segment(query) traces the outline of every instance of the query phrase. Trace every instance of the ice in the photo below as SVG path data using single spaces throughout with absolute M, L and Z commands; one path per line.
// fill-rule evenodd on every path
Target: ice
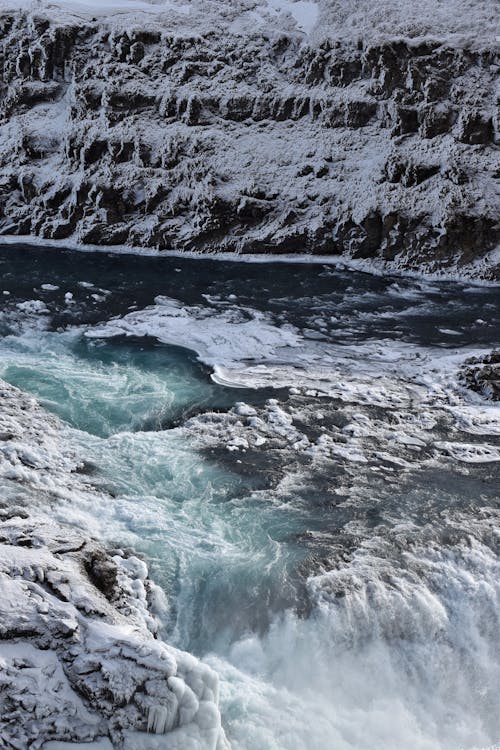
M 149 709 L 148 720 L 148 732 L 151 731 L 157 734 L 162 734 L 172 730 L 178 708 L 178 700 L 173 698 L 171 702 L 171 706 L 153 706 Z
M 242 360 L 279 360 L 283 351 L 298 347 L 300 340 L 298 334 L 289 326 L 278 327 L 265 314 L 242 308 L 215 312 L 209 308 L 183 306 L 179 301 L 164 298 L 158 299 L 156 305 L 88 330 L 86 334 L 89 338 L 109 338 L 120 335 L 153 336 L 165 343 L 189 347 L 195 350 L 205 363 L 214 365 L 221 360 L 227 362 L 238 362 Z
M 155 305 L 87 330 L 88 336 L 149 335 L 193 350 L 232 385 L 287 385 L 287 395 L 235 393 L 234 406 L 212 412 L 206 404 L 180 427 L 147 433 L 127 426 L 101 437 L 72 430 L 7 385 L 0 393 L 0 499 L 30 517 L 1 518 L 0 574 L 8 573 L 0 591 L 0 624 L 25 629 L 14 636 L 29 664 L 7 653 L 0 669 L 0 701 L 4 679 L 23 690 L 22 716 L 40 713 L 57 719 L 62 732 L 53 741 L 73 741 L 91 747 L 108 735 L 114 750 L 220 750 L 226 746 L 220 718 L 235 750 L 360 750 L 453 750 L 491 744 L 499 734 L 498 718 L 494 710 L 498 681 L 498 514 L 489 484 L 499 452 L 493 441 L 500 428 L 498 408 L 460 386 L 456 375 L 465 358 L 482 351 L 474 347 L 441 348 L 390 339 L 354 337 L 352 343 L 304 338 L 304 329 L 285 323 L 287 315 L 261 312 L 230 299 L 226 290 L 206 296 L 206 306 L 160 297 Z M 51 367 L 64 369 L 64 384 L 72 383 L 77 362 L 62 352 L 74 351 L 80 331 L 38 335 L 41 346 L 25 359 L 27 339 L 3 342 L 3 350 L 21 366 L 49 345 L 55 354 Z M 108 597 L 85 575 L 81 557 L 88 548 L 102 587 L 115 567 L 118 599 Z M 81 364 L 78 405 L 104 389 L 104 380 Z M 175 643 L 205 656 L 207 665 L 166 643 L 156 614 L 161 610 Z M 214 455 L 230 466 L 232 494 L 218 491 Z M 145 551 L 159 580 L 175 598 L 170 608 L 151 583 L 141 552 Z M 297 580 L 305 598 L 280 605 L 275 594 Z M 245 472 L 259 472 L 270 484 L 245 497 Z M 110 553 L 88 538 L 91 534 L 121 545 Z M 320 328 L 327 316 L 311 311 L 311 325 Z M 85 528 L 82 532 L 54 522 L 56 517 Z M 45 695 L 40 699 L 44 670 L 50 671 Z M 86 475 L 83 456 L 100 474 Z M 123 370 L 115 363 L 110 377 L 122 377 Z M 279 588 L 266 585 L 275 575 Z
M 498 407 L 494 404 L 488 404 L 483 402 L 474 405 L 462 404 L 458 407 L 449 407 L 449 410 L 456 420 L 456 424 L 462 430 L 471 434 L 486 435 L 500 435 L 500 417 Z
M 439 441 L 434 444 L 437 449 L 446 453 L 456 460 L 468 463 L 484 463 L 500 461 L 500 447 L 483 443 L 479 445 L 445 441 Z
M 432 461 L 431 455 L 442 460 L 453 457 L 463 463 L 496 461 L 497 452 L 493 446 L 466 448 L 459 431 L 495 436 L 500 428 L 500 416 L 494 406 L 472 406 L 458 386 L 456 374 L 463 361 L 477 350 L 461 349 L 441 351 L 392 340 L 339 345 L 323 339 L 320 344 L 289 324 L 278 324 L 267 314 L 233 304 L 229 309 L 219 300 L 211 299 L 206 307 L 182 305 L 177 299 L 161 298 L 153 306 L 88 330 L 87 337 L 107 338 L 122 335 L 151 335 L 164 342 L 193 348 L 201 360 L 213 368 L 213 379 L 220 383 L 238 387 L 291 387 L 291 393 L 302 393 L 310 397 L 325 396 L 349 403 L 392 410 L 396 417 L 391 423 L 364 413 L 356 414 L 343 428 L 344 439 L 327 433 L 314 441 L 296 426 L 295 417 L 270 399 L 263 411 L 239 403 L 226 415 L 203 415 L 189 421 L 188 426 L 202 443 L 224 445 L 229 452 L 237 453 L 264 446 L 284 445 L 315 458 L 337 457 L 351 463 L 369 464 L 374 451 L 390 463 L 404 467 Z M 454 445 L 446 448 L 433 432 L 437 423 L 446 413 L 452 416 L 457 432 Z M 418 414 L 412 412 L 412 403 L 420 403 Z
M 28 300 L 21 303 L 17 303 L 16 307 L 21 311 L 26 313 L 33 314 L 48 314 L 48 309 L 44 302 L 40 300 Z
M 3 507 L 0 519 L 0 735 L 14 747 L 42 747 L 51 750 L 75 745 L 104 750 L 111 747 L 143 747 L 149 729 L 164 736 L 163 744 L 149 745 L 156 748 L 193 746 L 193 750 L 212 750 L 224 740 L 217 703 L 217 677 L 192 655 L 173 648 L 157 637 L 159 625 L 149 602 L 159 603 L 145 563 L 136 556 L 118 551 L 112 556 L 85 532 L 57 522 L 33 498 L 39 495 L 58 503 L 79 503 L 105 507 L 109 500 L 78 476 L 79 460 L 65 441 L 62 423 L 42 410 L 34 400 L 2 382 L 0 386 L 0 472 L 2 501 L 10 498 L 8 514 Z M 29 511 L 12 503 L 12 488 L 32 504 Z

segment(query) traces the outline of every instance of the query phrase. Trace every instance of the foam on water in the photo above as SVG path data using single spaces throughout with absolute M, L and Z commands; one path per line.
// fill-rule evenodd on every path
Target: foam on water
M 226 724 L 235 748 L 298 748 L 353 750 L 369 746 L 374 750 L 410 748 L 417 750 L 439 750 L 488 745 L 499 737 L 500 728 L 496 712 L 496 687 L 500 675 L 495 650 L 498 643 L 498 559 L 486 548 L 477 546 L 460 559 L 445 552 L 418 550 L 417 561 L 421 575 L 429 572 L 429 580 L 419 580 L 414 572 L 388 570 L 387 560 L 371 558 L 353 569 L 316 577 L 310 583 L 319 600 L 313 616 L 303 621 L 290 614 L 274 624 L 265 638 L 251 637 L 232 646 L 228 662 L 215 657 L 209 661 L 223 676 L 222 699 L 226 706 Z M 354 585 L 340 600 L 328 592 L 331 576 L 341 578 L 341 586 Z M 240 709 L 245 700 L 249 702 L 244 717 Z
M 237 497 L 228 476 L 201 465 L 199 457 L 171 436 L 132 432 L 97 441 L 94 447 L 82 439 L 81 450 L 97 458 L 119 495 L 113 503 L 100 509 L 100 534 L 110 541 L 119 540 L 147 554 L 155 577 L 169 594 L 171 608 L 163 613 L 170 640 L 205 656 L 221 677 L 221 705 L 225 727 L 234 749 L 321 750 L 326 747 L 355 750 L 369 743 L 373 750 L 398 750 L 402 747 L 439 750 L 486 745 L 498 739 L 500 728 L 493 708 L 500 671 L 498 662 L 499 564 L 497 554 L 484 541 L 473 541 L 484 533 L 480 527 L 457 548 L 446 549 L 431 539 L 429 545 L 412 546 L 411 525 L 396 529 L 391 537 L 373 536 L 349 563 L 308 578 L 311 613 L 306 619 L 293 612 L 294 593 L 290 575 L 303 553 L 292 546 L 290 537 L 305 523 L 297 508 L 260 492 L 251 502 L 244 493 Z M 462 534 L 467 517 L 454 520 L 455 534 Z M 82 522 L 96 510 L 79 506 Z

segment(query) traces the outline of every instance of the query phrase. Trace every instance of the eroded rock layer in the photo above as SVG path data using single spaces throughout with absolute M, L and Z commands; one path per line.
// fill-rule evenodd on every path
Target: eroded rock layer
M 308 36 L 294 29 L 242 31 L 237 24 L 194 26 L 191 34 L 168 23 L 168 15 L 120 20 L 120 16 L 96 19 L 4 10 L 0 20 L 1 51 L 0 232 L 98 244 L 119 244 L 179 250 L 345 254 L 358 258 L 376 258 L 409 268 L 448 269 L 496 279 L 500 273 L 495 251 L 499 238 L 498 214 L 500 162 L 497 148 L 499 123 L 495 95 L 499 49 L 451 35 L 447 40 L 418 37 L 337 39 L 332 34 Z

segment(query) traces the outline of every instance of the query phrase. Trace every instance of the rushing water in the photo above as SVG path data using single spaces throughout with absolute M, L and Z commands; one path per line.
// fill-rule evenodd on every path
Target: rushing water
M 465 357 L 500 344 L 500 297 L 498 288 L 364 274 L 320 265 L 226 263 L 207 259 L 147 258 L 10 246 L 0 248 L 2 311 L 0 322 L 0 377 L 33 394 L 69 425 L 67 436 L 85 461 L 85 470 L 110 499 L 105 508 L 60 506 L 58 514 L 92 529 L 110 543 L 131 547 L 143 553 L 169 601 L 163 617 L 166 639 L 206 659 L 220 674 L 223 723 L 234 748 L 257 750 L 456 750 L 500 743 L 499 646 L 498 472 L 500 419 L 492 404 L 464 391 L 455 375 Z

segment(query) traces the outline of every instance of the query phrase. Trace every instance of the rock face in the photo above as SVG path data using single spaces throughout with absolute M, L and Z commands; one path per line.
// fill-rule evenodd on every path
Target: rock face
M 63 492 L 73 493 L 90 492 L 78 473 L 78 464 L 58 443 L 58 419 L 47 415 L 29 398 L 2 382 L 0 394 L 0 728 L 1 748 L 57 750 L 60 742 L 84 742 L 100 750 L 171 750 L 190 747 L 194 750 L 224 750 L 227 746 L 220 722 L 217 675 L 194 657 L 169 646 L 158 637 L 158 621 L 153 613 L 161 602 L 161 593 L 148 578 L 146 563 L 119 550 L 109 553 L 83 533 L 49 518 L 48 505 Z M 96 491 L 94 503 L 106 502 Z
M 489 398 L 494 401 L 500 401 L 500 351 L 494 351 L 482 358 L 474 357 L 467 359 L 460 373 L 462 382 L 469 388 Z
M 165 14 L 90 18 L 41 11 L 4 11 L 0 17 L 2 56 L 0 167 L 0 232 L 99 244 L 120 244 L 178 250 L 344 254 L 363 259 L 374 258 L 407 268 L 450 269 L 494 279 L 500 276 L 495 250 L 499 241 L 498 206 L 498 120 L 494 90 L 499 68 L 495 42 L 478 47 L 465 37 L 353 37 L 319 33 L 308 36 L 292 26 L 277 30 L 238 24 L 233 17 L 212 22 L 178 26 Z M 323 15 L 334 9 L 321 6 Z

